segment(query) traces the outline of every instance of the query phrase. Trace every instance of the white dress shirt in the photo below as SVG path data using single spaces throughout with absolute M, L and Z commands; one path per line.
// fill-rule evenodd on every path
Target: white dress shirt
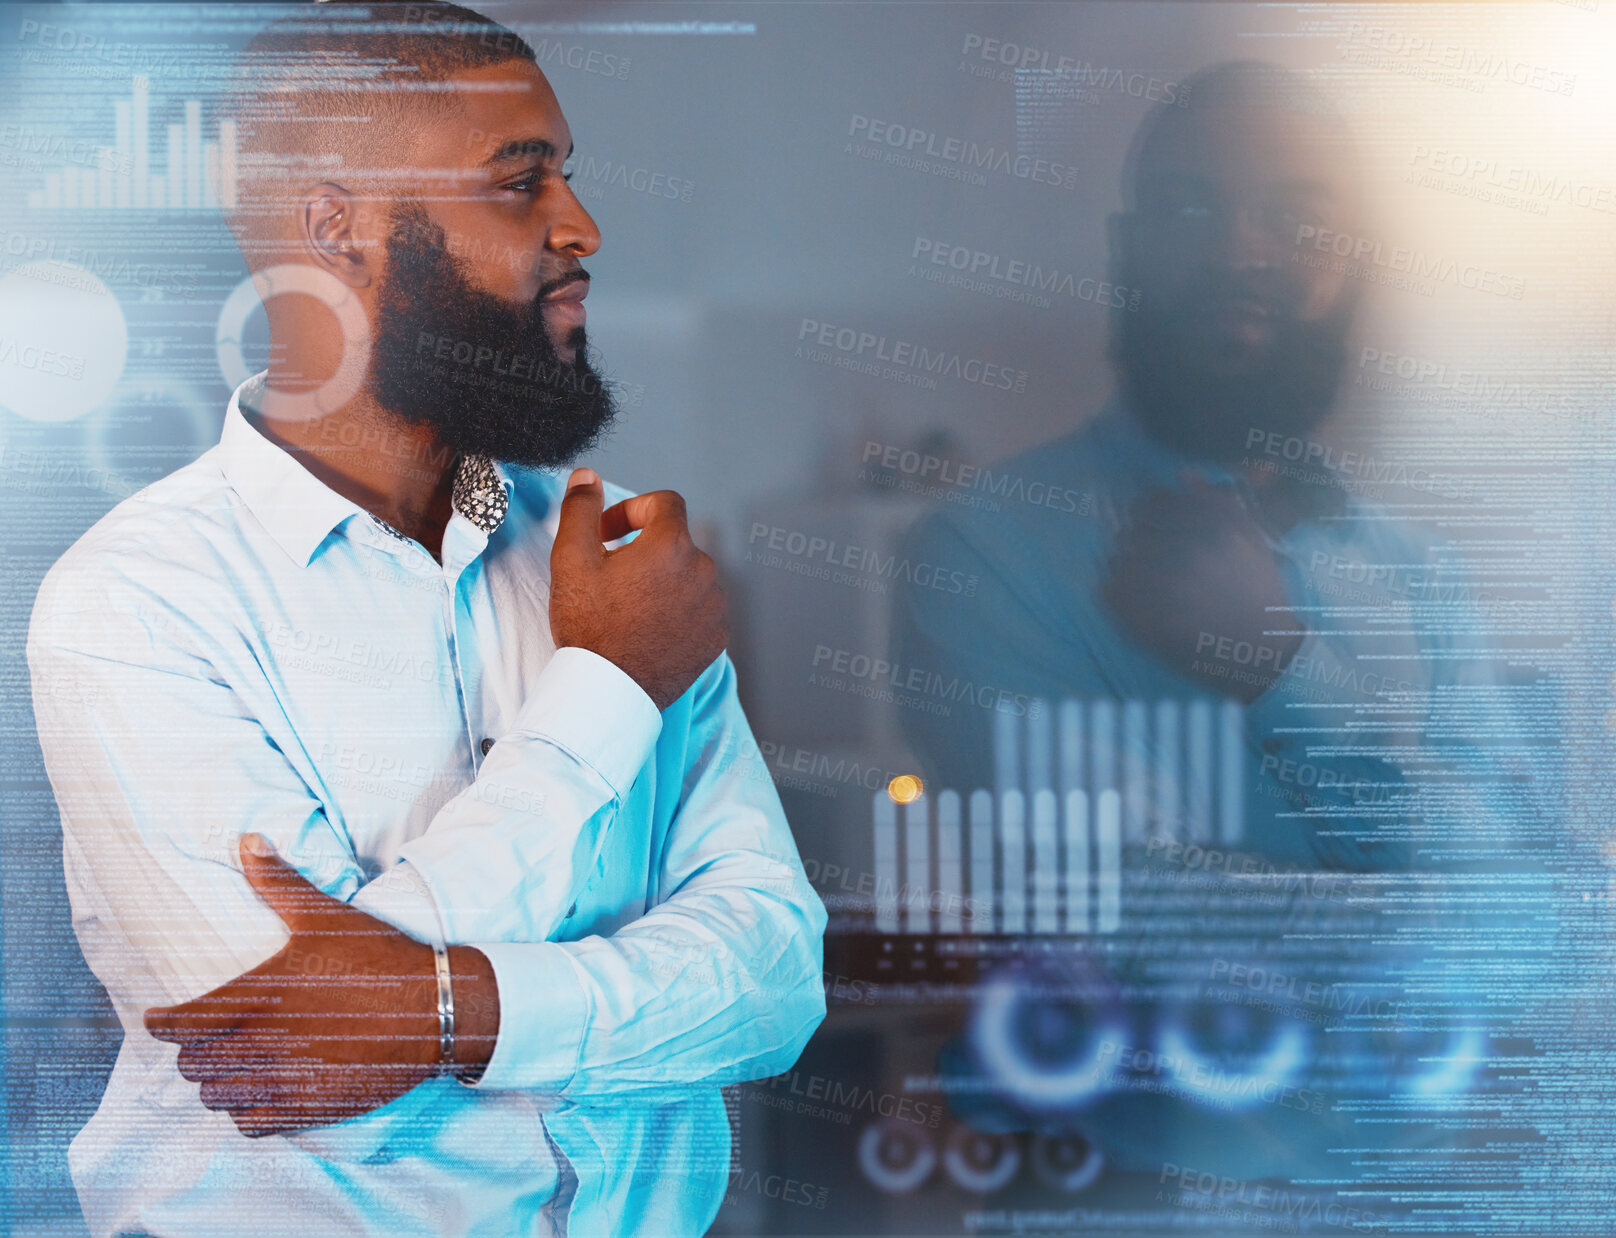
M 547 619 L 549 558 L 564 478 L 552 472 L 492 469 L 509 502 L 466 503 L 458 486 L 439 561 L 313 476 L 245 417 L 262 374 L 234 393 L 217 448 L 116 506 L 59 560 L 40 587 L 27 643 L 40 741 L 59 806 L 74 926 L 86 958 L 115 1003 L 125 1038 L 101 1106 L 70 1147 L 70 1167 L 92 1234 L 223 1235 L 678 1235 L 701 1233 L 716 1214 L 729 1169 L 730 1135 L 719 1086 L 787 1070 L 824 1014 L 820 946 L 825 920 L 740 707 L 727 655 L 661 714 L 628 675 L 590 651 L 554 647 Z M 288 934 L 240 874 L 236 840 L 257 830 L 317 886 L 419 937 L 477 945 L 493 962 L 502 1020 L 492 1059 L 475 1087 L 435 1078 L 369 1115 L 296 1135 L 247 1140 L 176 1071 L 176 1049 L 144 1032 L 144 1010 L 194 998 L 270 957 Z

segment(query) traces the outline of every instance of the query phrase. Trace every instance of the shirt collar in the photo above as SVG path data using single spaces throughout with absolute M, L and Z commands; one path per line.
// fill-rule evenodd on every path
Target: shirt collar
M 263 435 L 243 414 L 241 406 L 255 407 L 267 382 L 266 370 L 247 379 L 233 392 L 226 413 L 218 448 L 225 477 L 273 538 L 301 566 L 307 566 L 326 537 L 352 515 L 375 519 L 366 509 L 336 492 L 313 475 L 287 451 Z M 467 454 L 457 462 L 452 498 L 457 511 L 485 534 L 491 534 L 504 519 L 515 484 L 502 465 L 487 456 Z

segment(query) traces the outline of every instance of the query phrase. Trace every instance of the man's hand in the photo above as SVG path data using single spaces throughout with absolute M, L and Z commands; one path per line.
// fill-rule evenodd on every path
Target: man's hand
M 574 470 L 561 505 L 558 530 L 552 552 L 549 618 L 556 647 L 573 646 L 591 650 L 618 666 L 639 684 L 661 711 L 678 698 L 726 647 L 728 639 L 724 601 L 713 560 L 691 542 L 683 498 L 674 491 L 657 491 L 630 498 L 603 512 L 604 488 L 592 469 Z M 607 551 L 602 543 L 618 539 L 635 530 L 641 531 L 631 544 Z
M 1233 490 L 1192 478 L 1186 491 L 1151 490 L 1133 505 L 1128 526 L 1121 532 L 1102 595 L 1123 632 L 1178 672 L 1248 703 L 1272 686 L 1303 642 L 1298 618 L 1290 609 L 1278 562 L 1259 525 Z
M 292 936 L 276 956 L 191 1002 L 147 1010 L 144 1023 L 154 1038 L 179 1045 L 179 1073 L 200 1085 L 203 1106 L 228 1112 L 246 1136 L 280 1134 L 334 1123 L 374 1110 L 440 1071 L 436 976 L 432 949 L 346 903 L 323 894 L 275 854 L 259 835 L 246 835 L 239 846 L 244 873 L 258 894 L 282 919 Z M 470 946 L 450 948 L 456 1005 L 456 1067 L 474 1071 L 487 1064 L 498 1029 L 498 1004 L 491 963 Z

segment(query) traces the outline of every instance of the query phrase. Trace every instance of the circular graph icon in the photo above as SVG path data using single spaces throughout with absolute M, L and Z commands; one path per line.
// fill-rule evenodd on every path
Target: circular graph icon
M 1098 1178 L 1104 1166 L 1104 1156 L 1097 1145 L 1078 1132 L 1059 1134 L 1041 1134 L 1034 1139 L 1030 1158 L 1036 1176 L 1047 1185 L 1067 1193 L 1077 1193 L 1087 1188 Z
M 361 390 L 369 365 L 371 337 L 368 318 L 354 291 L 332 275 L 311 266 L 296 263 L 271 266 L 254 273 L 235 288 L 222 306 L 216 330 L 216 352 L 221 372 L 227 384 L 234 389 L 251 376 L 242 345 L 246 324 L 255 308 L 281 295 L 300 294 L 315 297 L 331 310 L 340 328 L 343 347 L 337 370 L 318 388 L 301 392 L 284 392 L 267 386 L 259 410 L 271 418 L 282 420 L 311 420 L 325 415 L 346 403 Z
M 890 1194 L 903 1194 L 915 1190 L 930 1176 L 937 1162 L 937 1150 L 929 1132 L 913 1123 L 889 1117 L 873 1123 L 862 1132 L 858 1145 L 859 1164 L 866 1178 L 879 1189 Z
M 944 1150 L 944 1166 L 950 1178 L 963 1189 L 984 1194 L 1000 1189 L 1012 1180 L 1023 1162 L 1019 1144 L 1013 1135 L 983 1132 L 960 1124 L 950 1134 Z
M 0 277 L 0 402 L 23 418 L 38 422 L 62 422 L 75 419 L 103 404 L 117 386 L 127 360 L 128 326 L 119 302 L 102 280 L 81 266 L 59 261 L 37 261 L 18 266 Z
M 1114 1087 L 1117 1047 L 1130 1041 L 1124 1028 L 1112 1025 L 1113 1013 L 1098 1027 L 1092 1021 L 1092 1013 L 1077 1002 L 1052 999 L 1026 978 L 1010 975 L 1000 975 L 984 986 L 972 1025 L 974 1049 L 986 1073 L 996 1081 L 1004 1095 L 1027 1108 L 1044 1112 L 1078 1107 Z

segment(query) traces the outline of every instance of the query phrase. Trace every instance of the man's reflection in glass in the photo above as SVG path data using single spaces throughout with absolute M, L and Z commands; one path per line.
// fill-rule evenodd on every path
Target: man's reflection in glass
M 1302 242 L 1326 233 L 1358 237 L 1369 231 L 1361 166 L 1347 127 L 1329 100 L 1295 73 L 1242 61 L 1210 68 L 1189 82 L 1189 106 L 1153 112 L 1136 136 L 1110 235 L 1114 278 L 1139 299 L 1113 316 L 1114 397 L 1089 425 L 991 468 L 994 478 L 1078 489 L 1089 499 L 1077 513 L 1023 502 L 937 512 L 911 532 L 907 556 L 981 577 L 974 599 L 912 589 L 896 605 L 894 662 L 1041 700 L 1078 727 L 979 709 L 901 712 L 932 789 L 1023 791 L 1081 789 L 1093 810 L 1103 789 L 1123 786 L 1123 870 L 1152 880 L 1125 880 L 1120 929 L 1060 974 L 1089 995 L 1064 1001 L 1034 979 L 1012 1055 L 1029 1080 L 1006 1103 L 956 1100 L 955 1109 L 987 1130 L 1047 1129 L 1067 1120 L 1100 1143 L 1112 1165 L 1148 1175 L 1172 1162 L 1242 1179 L 1357 1173 L 1329 1148 L 1397 1149 L 1438 1139 L 1422 1112 L 1367 1123 L 1345 1103 L 1366 1090 L 1427 1096 L 1467 1087 L 1477 1047 L 1459 1020 L 1431 1017 L 1435 1007 L 1459 1008 L 1474 994 L 1453 975 L 1414 1001 L 1411 976 L 1429 950 L 1388 944 L 1381 894 L 1400 875 L 1471 871 L 1501 862 L 1522 774 L 1481 605 L 1445 544 L 1388 513 L 1362 471 L 1326 468 L 1321 427 L 1337 402 L 1362 285 L 1346 262 Z M 1105 1080 L 1091 1100 L 1040 1109 L 1034 1075 L 1047 1068 L 1053 1093 L 1067 1066 Z M 942 1068 L 990 1074 L 1005 1049 L 971 1042 Z M 1350 874 L 1357 894 L 1333 896 L 1296 873 Z M 1278 994 L 1227 983 L 1256 969 Z M 1066 933 L 1095 932 L 1094 920 L 1074 923 L 1067 889 Z M 1196 735 L 1195 710 L 1219 732 Z M 1005 735 L 1021 746 L 1007 764 Z M 1135 775 L 1148 790 L 1127 799 Z

